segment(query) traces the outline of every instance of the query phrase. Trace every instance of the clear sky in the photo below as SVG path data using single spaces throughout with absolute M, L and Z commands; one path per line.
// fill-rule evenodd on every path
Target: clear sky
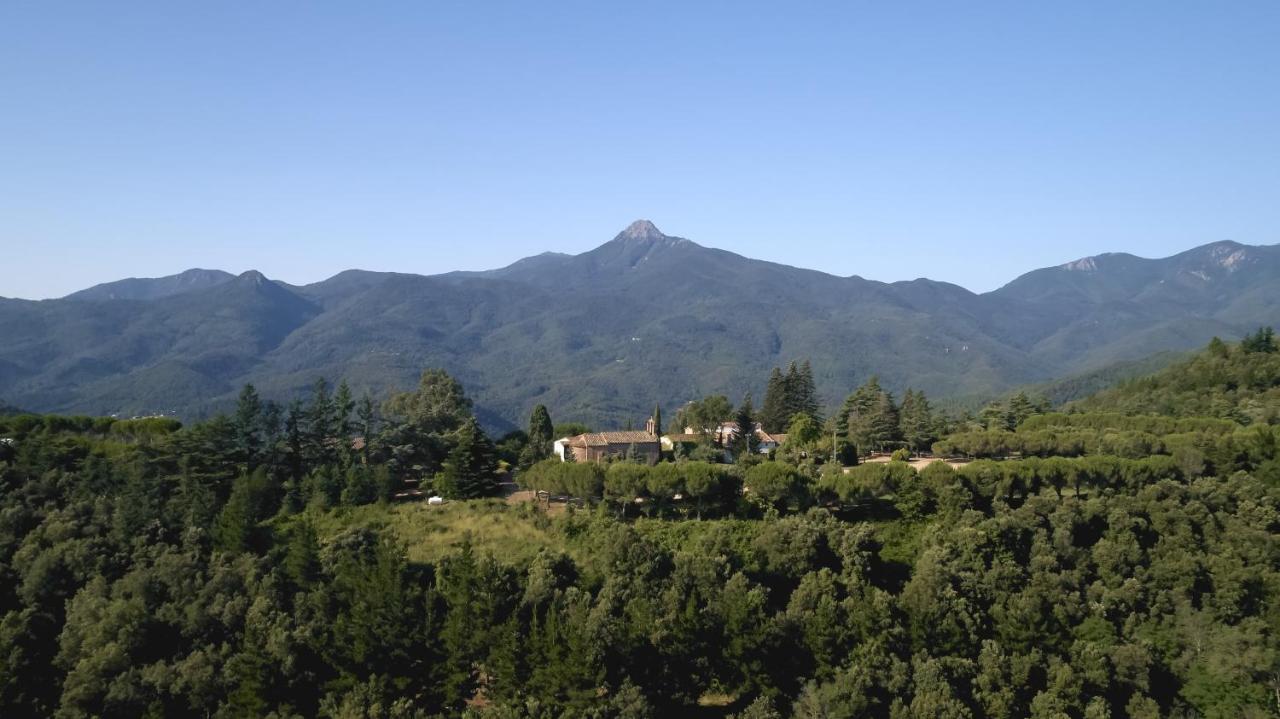
M 580 252 L 606 241 L 636 218 L 651 218 L 664 232 L 757 258 L 888 281 L 926 276 L 988 291 L 1027 270 L 1109 250 L 1157 257 L 1223 238 L 1257 245 L 1280 243 L 1280 2 L 868 2 L 794 3 L 444 2 L 11 2 L 0 3 L 0 296 L 44 298 L 120 277 L 166 275 L 191 267 L 256 270 L 293 283 L 313 282 L 350 267 L 423 273 L 496 267 L 545 250 Z

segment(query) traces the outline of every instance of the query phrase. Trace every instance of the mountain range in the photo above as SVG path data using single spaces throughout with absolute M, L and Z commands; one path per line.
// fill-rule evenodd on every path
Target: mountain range
M 120 280 L 44 301 L 0 299 L 0 399 L 27 409 L 67 413 L 202 416 L 229 408 L 242 383 L 253 382 L 264 396 L 286 401 L 304 391 L 319 377 L 347 380 L 357 392 L 411 387 L 424 367 L 443 367 L 464 382 L 484 422 L 496 430 L 522 425 L 535 403 L 547 404 L 555 418 L 609 426 L 640 420 L 657 402 L 668 408 L 713 392 L 734 398 L 761 388 L 771 366 L 809 358 L 822 398 L 830 407 L 873 373 L 897 392 L 911 385 L 935 397 L 990 394 L 1197 346 L 1216 335 L 1231 339 L 1280 317 L 1280 247 L 1217 242 L 1158 260 L 1114 252 L 1032 271 L 989 293 L 973 293 L 957 285 L 925 279 L 886 283 L 755 260 L 664 234 L 642 219 L 594 250 L 575 255 L 544 253 L 492 271 L 420 275 L 349 270 L 317 283 L 296 287 L 252 271 L 241 274 L 195 269 L 165 278 Z

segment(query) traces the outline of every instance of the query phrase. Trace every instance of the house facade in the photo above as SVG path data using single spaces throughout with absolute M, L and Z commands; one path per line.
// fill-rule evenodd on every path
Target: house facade
M 559 440 L 554 443 L 554 450 L 562 461 L 567 461 L 571 451 L 573 461 L 584 462 L 600 462 L 610 458 L 624 458 L 632 449 L 649 464 L 657 464 L 661 455 L 661 444 L 658 436 L 652 432 L 636 431 L 614 431 L 583 434 Z

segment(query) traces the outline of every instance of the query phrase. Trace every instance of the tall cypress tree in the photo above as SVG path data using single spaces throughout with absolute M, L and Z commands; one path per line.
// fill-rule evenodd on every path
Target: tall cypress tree
M 755 433 L 755 412 L 749 392 L 736 412 L 735 421 L 737 428 L 737 432 L 732 444 L 732 451 L 739 457 L 754 453 L 758 445 L 759 440 Z
M 662 418 L 660 404 L 656 404 L 654 410 L 652 417 L 653 421 L 654 434 L 660 437 L 663 433 Z
M 764 399 L 760 412 L 760 420 L 766 432 L 780 432 L 785 430 L 786 423 L 790 415 L 790 395 L 787 381 L 778 367 L 774 367 L 771 372 L 767 384 Z
M 538 404 L 533 411 L 530 418 L 527 442 L 520 455 L 520 465 L 526 468 L 551 455 L 554 430 L 552 420 L 547 409 L 544 405 Z

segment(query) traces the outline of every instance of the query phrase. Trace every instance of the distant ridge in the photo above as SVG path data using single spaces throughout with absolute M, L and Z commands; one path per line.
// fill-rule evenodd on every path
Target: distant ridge
M 0 396 L 35 411 L 199 416 L 229 408 L 240 385 L 252 381 L 266 397 L 286 400 L 307 391 L 316 378 L 347 379 L 359 393 L 411 386 L 423 367 L 444 367 L 465 383 L 487 425 L 500 429 L 521 425 L 535 403 L 546 404 L 557 420 L 582 420 L 604 428 L 641 420 L 656 402 L 671 408 L 705 394 L 759 392 L 770 367 L 804 357 L 811 361 L 823 401 L 832 406 L 873 373 L 897 393 L 910 386 L 939 399 L 995 393 L 1065 377 L 1081 377 L 1060 389 L 1065 396 L 1128 370 L 1125 364 L 1202 345 L 1215 335 L 1233 339 L 1264 324 L 1280 324 L 1280 248 L 1219 241 L 1160 260 L 1114 252 L 1030 272 L 991 293 L 976 294 L 956 285 L 924 279 L 889 284 L 755 260 L 666 234 L 648 220 L 637 220 L 600 246 L 580 254 L 542 253 L 495 270 L 427 276 L 350 269 L 321 282 L 295 287 L 251 271 L 237 276 L 217 270 L 192 270 L 170 277 L 109 282 L 55 301 L 0 300 Z
M 175 275 L 157 278 L 130 278 L 98 285 L 68 295 L 62 299 L 83 300 L 154 300 L 212 287 L 230 280 L 235 276 L 221 270 L 210 270 L 194 268 Z

